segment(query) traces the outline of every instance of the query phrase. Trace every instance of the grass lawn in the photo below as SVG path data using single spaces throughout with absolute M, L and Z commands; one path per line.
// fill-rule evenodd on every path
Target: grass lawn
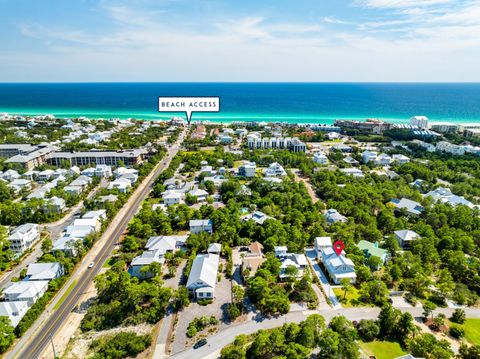
M 463 325 L 465 329 L 465 339 L 473 344 L 480 345 L 480 319 L 467 319 Z
M 53 310 L 57 310 L 63 302 L 73 289 L 75 286 L 77 282 L 75 279 L 65 292 L 60 299 L 55 305 L 53 309 Z
M 345 299 L 344 298 L 344 290 L 341 288 L 333 288 L 333 291 L 340 301 L 343 307 L 347 308 L 351 307 L 360 306 L 368 306 L 367 304 L 363 303 L 358 300 L 359 296 L 359 290 L 354 287 L 353 287 L 348 291 L 347 291 Z
M 395 342 L 385 341 L 375 341 L 369 342 L 365 342 L 359 341 L 359 344 L 362 350 L 369 356 L 374 355 L 378 359 L 393 359 L 400 356 L 407 354 L 401 347 L 399 343 Z

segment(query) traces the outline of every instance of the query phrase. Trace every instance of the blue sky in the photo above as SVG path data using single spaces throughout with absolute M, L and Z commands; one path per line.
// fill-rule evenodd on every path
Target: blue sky
M 0 0 L 0 82 L 73 81 L 351 81 L 480 82 L 480 0 L 270 0 L 138 0 L 134 1 L 86 0 Z

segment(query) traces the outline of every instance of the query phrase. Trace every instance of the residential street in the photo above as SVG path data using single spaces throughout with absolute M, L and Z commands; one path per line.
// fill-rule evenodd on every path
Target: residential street
M 304 320 L 311 314 L 319 314 L 326 318 L 327 323 L 335 316 L 342 315 L 346 317 L 350 320 L 372 319 L 376 319 L 380 311 L 380 308 L 342 308 L 334 310 L 330 309 L 314 311 L 292 312 L 284 316 L 268 319 L 259 319 L 241 323 L 237 325 L 233 325 L 208 338 L 208 344 L 198 349 L 191 348 L 170 357 L 174 359 L 207 358 L 216 358 L 221 348 L 233 342 L 236 336 L 240 334 L 251 334 L 261 329 L 269 329 L 283 325 L 285 323 L 293 322 L 298 323 Z M 422 316 L 423 308 L 400 308 L 402 311 L 411 313 L 416 318 Z M 468 318 L 480 318 L 480 309 L 467 309 L 465 309 Z M 435 309 L 435 314 L 443 313 L 450 316 L 454 309 L 445 308 Z
M 0 288 L 2 289 L 7 287 L 11 282 L 12 278 L 18 277 L 23 269 L 28 267 L 28 264 L 35 263 L 42 254 L 41 245 L 41 241 L 38 241 L 32 248 L 32 252 L 28 255 L 16 266 L 10 271 L 5 272 L 0 278 Z M 73 222 L 75 214 L 77 214 L 83 206 L 83 201 L 80 201 L 79 203 L 69 209 L 61 219 L 55 222 L 40 225 L 38 230 L 45 231 L 49 231 L 52 241 L 57 239 L 64 228 Z M 90 199 L 94 197 L 99 188 L 106 186 L 107 182 L 108 181 L 102 180 L 100 184 L 96 187 L 88 194 L 87 199 Z

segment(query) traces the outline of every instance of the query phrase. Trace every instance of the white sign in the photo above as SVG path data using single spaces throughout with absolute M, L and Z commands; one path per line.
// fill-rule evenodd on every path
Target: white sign
M 187 117 L 188 123 L 189 125 L 191 120 L 191 116 L 193 112 L 220 112 L 220 97 L 159 97 L 159 112 L 185 112 Z

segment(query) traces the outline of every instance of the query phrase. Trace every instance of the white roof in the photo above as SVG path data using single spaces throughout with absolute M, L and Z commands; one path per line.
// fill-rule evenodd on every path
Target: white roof
M 188 236 L 158 236 L 154 236 L 149 238 L 145 247 L 149 250 L 156 250 L 163 254 L 167 252 L 167 251 L 171 251 L 175 250 L 177 242 L 177 237 L 178 237 L 178 241 L 183 241 L 184 242 L 183 238 L 188 238 Z
M 23 298 L 31 298 L 36 296 L 40 292 L 48 285 L 48 281 L 20 281 L 12 284 L 8 287 L 4 289 L 4 294 L 9 295 L 13 295 L 20 299 Z
M 99 222 L 98 219 L 94 218 L 78 218 L 80 219 L 75 219 L 73 223 L 73 226 L 88 226 L 96 228 L 99 226 Z
M 204 219 L 200 220 L 190 220 L 189 225 L 191 226 L 189 227 L 196 226 L 207 226 L 212 224 L 211 220 L 207 219 Z
M 94 210 L 86 212 L 82 217 L 82 219 L 95 219 L 100 220 L 104 218 L 106 218 L 106 211 L 105 209 L 101 209 L 99 210 Z
M 51 280 L 57 277 L 57 275 L 61 270 L 61 265 L 56 262 L 51 263 L 33 263 L 29 265 L 27 271 L 26 275 L 30 281 L 37 280 Z
M 34 229 L 38 231 L 38 224 L 27 223 L 17 227 L 13 230 L 9 236 L 9 239 L 22 239 L 25 234 L 31 230 Z
M 399 230 L 394 232 L 394 234 L 398 237 L 402 239 L 402 241 L 412 241 L 420 238 L 420 236 L 415 232 L 411 230 Z
M 221 250 L 221 244 L 217 243 L 214 243 L 210 244 L 207 250 L 207 252 L 220 252 Z
M 157 251 L 144 251 L 141 255 L 134 258 L 131 263 L 131 266 L 145 266 L 149 265 L 154 262 L 156 262 L 160 263 L 164 261 L 163 258 L 160 258 L 160 253 Z
M 10 322 L 13 327 L 16 327 L 27 311 L 28 309 L 28 301 L 12 301 L 10 302 L 0 302 L 0 316 L 4 316 L 9 318 Z
M 200 281 L 210 287 L 214 288 L 216 283 L 219 260 L 219 255 L 210 253 L 206 255 L 198 255 L 193 262 L 188 279 L 187 284 L 187 288 L 195 285 L 196 282 Z
M 315 245 L 318 247 L 326 246 L 330 246 L 332 245 L 332 241 L 331 237 L 316 237 L 315 240 Z

